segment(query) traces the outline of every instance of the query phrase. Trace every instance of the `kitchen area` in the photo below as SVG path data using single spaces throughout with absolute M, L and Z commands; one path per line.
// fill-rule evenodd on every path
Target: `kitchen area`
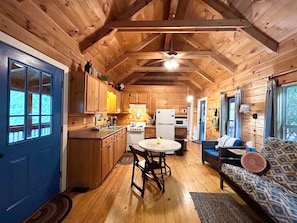
M 122 154 L 129 151 L 129 145 L 137 146 L 138 142 L 146 138 L 151 138 L 160 137 L 179 141 L 182 145 L 181 150 L 174 153 L 177 155 L 183 155 L 186 149 L 188 122 L 188 118 L 186 97 L 188 93 L 185 88 L 175 87 L 170 87 L 138 86 L 135 88 L 129 86 L 120 92 L 115 90 L 107 83 L 103 83 L 106 92 L 97 98 L 97 100 L 104 101 L 99 108 L 99 112 L 95 111 L 91 112 L 78 112 L 70 108 L 68 119 L 68 143 L 67 186 L 71 188 L 78 188 L 87 190 L 96 188 L 103 182 L 115 165 Z M 71 92 L 71 82 L 70 84 L 70 103 L 77 104 L 77 108 L 85 104 L 85 97 L 79 97 L 82 101 L 74 103 L 80 93 L 77 88 L 78 84 L 75 84 L 75 92 Z M 87 94 L 84 89 L 82 94 Z M 108 101 L 110 97 L 113 101 Z

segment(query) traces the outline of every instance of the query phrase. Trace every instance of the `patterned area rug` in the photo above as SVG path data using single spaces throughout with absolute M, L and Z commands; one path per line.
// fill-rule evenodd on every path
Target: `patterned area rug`
M 58 223 L 62 222 L 65 217 L 67 216 L 70 211 L 72 207 L 72 201 L 70 197 L 64 194 L 58 194 L 52 199 L 26 219 L 23 223 Z
M 124 153 L 118 161 L 117 163 L 123 165 L 128 165 L 133 164 L 134 158 L 132 153 L 130 152 L 126 152 L 128 153 Z
M 232 222 L 241 223 L 250 223 L 254 222 L 244 213 L 239 204 L 228 194 L 222 193 L 206 193 L 190 192 L 190 194 L 194 203 L 196 211 L 197 211 L 200 219 L 202 223 L 234 223 Z

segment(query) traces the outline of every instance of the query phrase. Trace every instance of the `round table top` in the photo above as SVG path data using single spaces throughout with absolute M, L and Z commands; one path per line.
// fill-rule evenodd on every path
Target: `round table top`
M 154 152 L 170 152 L 178 150 L 181 148 L 181 144 L 179 142 L 172 140 L 165 139 L 161 139 L 161 143 L 159 144 L 157 144 L 157 139 L 155 138 L 150 138 L 152 139 L 147 139 L 139 141 L 138 144 L 140 147 L 146 150 Z

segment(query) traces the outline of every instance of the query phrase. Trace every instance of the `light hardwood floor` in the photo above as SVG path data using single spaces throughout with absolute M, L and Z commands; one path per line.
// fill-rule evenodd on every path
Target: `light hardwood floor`
M 226 185 L 223 191 L 219 188 L 219 176 L 217 171 L 212 168 L 207 164 L 203 165 L 201 161 L 201 145 L 193 142 L 188 142 L 187 149 L 183 156 L 167 155 L 167 162 L 170 166 L 173 174 L 165 179 L 165 192 L 163 193 L 158 191 L 153 182 L 148 184 L 144 194 L 144 198 L 141 198 L 139 191 L 130 187 L 132 171 L 132 165 L 121 165 L 117 164 L 107 178 L 97 189 L 89 191 L 85 193 L 68 193 L 72 198 L 73 202 L 73 206 L 68 216 L 64 219 L 63 223 L 126 223 L 131 223 L 135 222 L 148 223 L 154 222 L 163 223 L 183 223 L 188 222 L 195 223 L 199 223 L 200 221 L 189 192 L 212 192 L 229 193 L 236 201 L 242 205 L 246 213 L 252 217 L 257 222 L 262 222 L 248 206 L 234 193 L 230 187 Z M 141 182 L 140 173 L 136 178 Z

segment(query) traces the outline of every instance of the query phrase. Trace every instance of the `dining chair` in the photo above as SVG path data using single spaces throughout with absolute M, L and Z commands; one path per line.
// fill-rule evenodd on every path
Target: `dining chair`
M 171 168 L 167 165 L 166 160 L 165 154 L 166 155 L 164 152 L 154 152 L 150 151 L 149 153 L 150 157 L 154 159 L 155 158 L 157 158 L 159 163 L 161 167 L 161 174 L 163 174 L 167 175 L 168 172 L 170 176 L 171 174 Z M 148 137 L 150 138 L 145 138 L 147 139 L 151 139 L 156 137 Z
M 145 183 L 148 179 L 152 179 L 157 184 L 158 188 L 164 192 L 165 188 L 163 174 L 161 174 L 159 178 L 155 172 L 156 169 L 161 169 L 160 163 L 156 161 L 151 158 L 146 150 L 142 151 L 136 149 L 131 145 L 130 144 L 130 149 L 134 157 L 134 159 L 132 173 L 131 187 L 135 187 L 141 192 L 141 196 L 144 197 Z M 142 187 L 137 184 L 134 180 L 135 170 L 135 168 L 141 169 L 143 182 L 142 183 Z

